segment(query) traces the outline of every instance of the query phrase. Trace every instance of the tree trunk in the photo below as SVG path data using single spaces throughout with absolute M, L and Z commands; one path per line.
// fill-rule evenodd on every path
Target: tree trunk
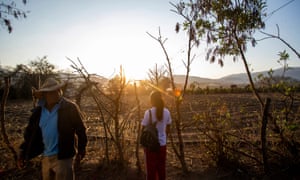
M 138 169 L 138 172 L 141 172 L 142 171 L 139 155 L 139 144 L 141 143 L 139 143 L 141 131 L 141 121 L 140 123 L 141 117 L 141 112 L 140 101 L 138 95 L 136 84 L 137 83 L 134 83 L 134 87 L 135 91 L 136 100 L 138 108 L 137 116 L 138 118 L 138 128 L 136 142 L 137 142 L 136 145 L 135 155 L 136 157 L 136 165 Z
M 8 94 L 9 94 L 10 82 L 10 77 L 6 77 L 4 78 L 5 84 L 5 86 L 1 102 L 1 108 L 0 112 L 1 120 L 1 130 L 2 134 L 5 144 L 6 144 L 13 155 L 15 162 L 17 162 L 17 157 L 18 159 L 17 153 L 14 148 L 11 144 L 9 140 L 8 136 L 6 132 L 5 125 L 5 108 L 7 100 Z
M 184 174 L 188 173 L 188 170 L 187 165 L 185 159 L 184 144 L 182 136 L 181 121 L 180 107 L 180 103 L 177 99 L 176 102 L 177 119 L 175 121 L 175 122 L 179 144 L 179 157 L 178 157 L 181 163 L 182 169 Z
M 265 175 L 269 173 L 269 169 L 267 153 L 266 132 L 268 121 L 268 115 L 271 98 L 267 98 L 265 102 L 265 105 L 263 111 L 262 123 L 261 132 L 261 141 L 263 161 Z

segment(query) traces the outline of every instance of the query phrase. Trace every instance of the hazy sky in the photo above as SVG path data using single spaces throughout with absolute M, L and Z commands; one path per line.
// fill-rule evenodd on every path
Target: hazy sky
M 147 35 L 146 31 L 157 36 L 159 26 L 163 36 L 168 39 L 165 44 L 171 58 L 175 74 L 185 74 L 185 69 L 182 61 L 185 57 L 185 51 L 187 43 L 187 39 L 184 32 L 176 34 L 174 30 L 176 22 L 182 22 L 182 18 L 171 11 L 172 7 L 169 2 L 175 3 L 180 0 L 91 0 L 87 1 L 79 0 L 28 0 L 27 5 L 22 8 L 30 11 L 27 19 L 12 22 L 14 30 L 10 35 L 4 28 L 0 28 L 0 65 L 5 66 L 14 66 L 18 64 L 27 64 L 31 61 L 47 55 L 49 61 L 60 69 L 70 68 L 70 62 L 65 57 L 75 60 L 79 58 L 90 73 L 95 73 L 110 78 L 118 73 L 120 64 L 125 70 L 125 74 L 132 79 L 146 78 L 148 70 L 153 68 L 157 64 L 161 67 L 166 61 L 162 50 L 158 43 Z M 294 1 L 277 11 L 267 19 L 265 32 L 277 34 L 276 23 L 280 26 L 280 36 L 291 44 L 299 53 L 300 49 L 300 25 L 299 21 L 300 15 L 300 0 Z M 290 54 L 289 66 L 300 66 L 300 60 L 284 45 L 280 41 L 273 39 L 262 41 L 254 48 L 249 45 L 246 56 L 253 71 L 259 71 L 279 68 L 277 61 L 279 59 L 278 52 L 286 49 Z M 211 64 L 205 60 L 205 50 L 206 44 L 202 43 L 195 60 L 192 65 L 191 75 L 209 78 L 219 78 L 228 74 L 245 72 L 244 67 L 241 60 L 233 63 L 231 59 L 226 60 L 223 69 L 217 63 Z M 268 0 L 268 13 L 272 12 L 291 0 Z M 257 36 L 262 36 L 258 32 Z

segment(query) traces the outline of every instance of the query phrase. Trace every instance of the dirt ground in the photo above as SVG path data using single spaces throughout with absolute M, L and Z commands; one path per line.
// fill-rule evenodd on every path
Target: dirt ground
M 202 179 L 206 180 L 225 179 L 280 179 L 300 179 L 299 169 L 295 170 L 296 174 L 290 175 L 286 173 L 277 172 L 269 176 L 265 177 L 247 173 L 241 169 L 235 169 L 230 167 L 222 169 L 214 168 L 214 164 L 210 158 L 198 143 L 185 146 L 186 157 L 186 161 L 189 169 L 189 173 L 183 174 L 179 163 L 172 150 L 171 146 L 168 147 L 167 156 L 167 164 L 166 168 L 167 174 L 167 179 L 172 180 L 195 180 Z M 101 146 L 103 145 L 99 139 L 95 139 L 91 134 L 95 125 L 92 121 L 87 123 L 88 129 L 89 143 L 86 156 L 83 160 L 79 169 L 76 169 L 76 179 L 93 180 L 103 179 L 112 180 L 123 180 L 127 179 L 134 180 L 141 180 L 145 179 L 145 172 L 143 166 L 141 172 L 139 172 L 136 166 L 136 161 L 132 151 L 128 151 L 127 157 L 131 156 L 134 158 L 128 158 L 129 163 L 125 166 L 120 166 L 112 160 L 110 164 L 103 163 L 103 155 Z M 24 129 L 32 107 L 31 101 L 8 101 L 6 109 L 6 130 L 11 142 L 16 150 L 22 141 Z M 0 136 L 0 179 L 14 179 L 18 180 L 35 179 L 41 179 L 40 170 L 40 159 L 39 157 L 30 162 L 26 168 L 20 170 L 16 168 L 11 154 L 3 141 L 2 136 Z M 234 108 L 236 108 L 234 111 L 238 111 L 237 107 L 235 105 L 237 101 L 237 96 L 234 95 L 225 100 L 232 103 Z M 194 111 L 201 111 L 201 107 L 205 105 L 204 98 L 199 98 L 198 104 L 201 104 L 200 109 L 193 108 Z M 249 98 L 243 95 L 239 101 L 243 104 L 249 103 Z M 139 154 L 142 167 L 143 165 L 143 150 L 141 148 Z M 233 97 L 236 101 L 235 102 L 231 101 Z M 249 106 L 254 109 L 255 111 L 255 107 Z
M 103 163 L 99 156 L 101 150 L 98 147 L 100 142 L 90 139 L 86 156 L 82 161 L 80 169 L 76 169 L 76 179 L 86 179 L 88 180 L 105 179 L 111 180 L 120 179 L 140 180 L 145 179 L 145 175 L 144 166 L 140 173 L 135 165 L 135 161 L 130 162 L 126 167 L 121 167 L 113 162 L 109 165 L 103 165 Z M 222 177 L 231 176 L 231 172 L 226 172 L 212 168 L 208 169 L 204 162 L 200 163 L 201 158 L 195 159 L 194 160 L 190 159 L 188 164 L 189 164 L 191 171 L 187 174 L 183 174 L 180 165 L 174 156 L 170 146 L 168 149 L 167 166 L 167 179 L 173 180 L 186 179 L 222 179 Z M 16 150 L 22 141 L 23 137 L 23 132 L 32 107 L 31 101 L 9 101 L 6 108 L 6 130 L 10 140 Z M 1 158 L 0 159 L 0 179 L 18 179 L 22 180 L 31 179 L 41 179 L 40 170 L 40 157 L 38 157 L 33 160 L 23 169 L 17 169 L 15 166 L 12 155 L 3 141 L 3 139 L 0 139 L 1 144 L 0 149 Z M 140 155 L 141 165 L 143 166 L 143 151 L 144 150 L 140 149 Z M 199 164 L 204 164 L 203 167 L 199 167 Z

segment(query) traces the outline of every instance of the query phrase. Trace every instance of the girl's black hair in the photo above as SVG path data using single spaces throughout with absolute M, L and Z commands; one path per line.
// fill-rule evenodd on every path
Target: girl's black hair
M 160 92 L 159 91 L 156 91 L 152 92 L 150 97 L 152 105 L 152 106 L 156 107 L 156 116 L 159 121 L 160 121 L 164 118 L 163 117 L 164 101 L 163 100 Z

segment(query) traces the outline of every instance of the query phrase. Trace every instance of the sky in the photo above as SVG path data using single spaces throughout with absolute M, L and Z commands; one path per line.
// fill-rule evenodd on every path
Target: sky
M 0 27 L 0 63 L 2 67 L 9 66 L 14 67 L 18 64 L 27 64 L 31 61 L 47 56 L 48 61 L 55 65 L 57 69 L 72 70 L 69 58 L 75 61 L 80 60 L 89 73 L 95 73 L 104 77 L 111 78 L 118 74 L 121 64 L 127 77 L 134 80 L 147 78 L 148 70 L 154 68 L 156 64 L 160 67 L 165 65 L 166 61 L 163 51 L 158 42 L 150 37 L 147 32 L 157 37 L 159 29 L 163 38 L 167 38 L 165 46 L 171 59 L 173 74 L 185 74 L 186 70 L 183 63 L 186 59 L 187 36 L 185 32 L 175 33 L 175 23 L 182 22 L 183 18 L 170 10 L 174 9 L 170 3 L 176 3 L 180 0 L 91 0 L 87 1 L 79 0 L 53 0 L 49 1 L 29 0 L 25 6 L 18 2 L 18 6 L 29 12 L 27 19 L 13 20 L 13 33 L 8 33 L 5 29 Z M 268 0 L 267 13 L 271 13 L 283 5 L 291 1 L 292 2 L 267 17 L 265 33 L 277 34 L 276 23 L 280 28 L 280 36 L 289 43 L 299 52 L 300 48 L 300 24 L 298 19 L 300 15 L 300 0 Z M 278 52 L 285 50 L 291 55 L 288 63 L 290 67 L 300 67 L 300 60 L 287 46 L 275 39 L 269 39 L 259 42 L 255 48 L 248 46 L 246 56 L 252 72 L 264 71 L 266 70 L 280 68 Z M 200 48 L 196 50 L 196 59 L 192 62 L 190 75 L 214 79 L 237 73 L 244 73 L 245 69 L 241 59 L 234 63 L 231 58 L 226 59 L 222 68 L 216 63 L 212 64 L 205 60 L 205 43 L 201 43 Z M 262 37 L 262 33 L 257 32 L 256 37 Z

